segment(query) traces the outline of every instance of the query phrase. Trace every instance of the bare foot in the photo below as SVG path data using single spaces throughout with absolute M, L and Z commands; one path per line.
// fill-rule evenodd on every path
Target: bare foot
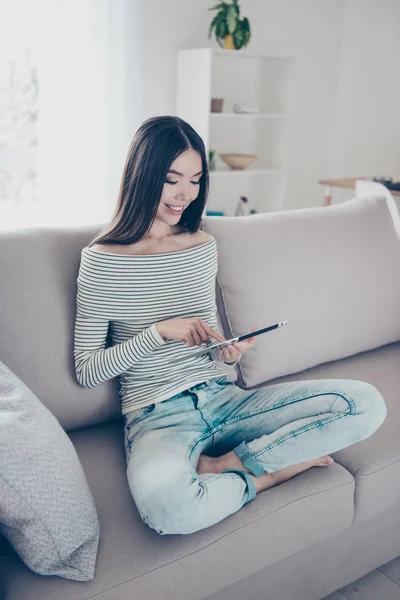
M 243 470 L 248 472 L 255 485 L 257 493 L 281 483 L 314 466 L 329 466 L 335 462 L 329 455 L 322 456 L 311 460 L 289 466 L 283 469 L 270 473 L 266 473 L 257 477 L 251 474 L 249 470 L 244 466 L 242 462 L 233 451 L 232 451 L 221 457 L 210 457 L 206 455 L 200 455 L 196 471 L 198 474 L 207 473 L 219 473 L 228 468 L 234 468 Z
M 235 451 L 231 451 L 226 454 L 222 456 L 216 457 L 212 457 L 205 455 L 200 455 L 196 471 L 200 474 L 203 473 L 221 473 L 225 469 L 231 468 L 243 470 L 249 473 L 251 472 L 245 467 L 240 459 L 234 452 Z
M 220 473 L 223 469 L 218 466 L 218 462 L 215 458 L 207 456 L 202 454 L 199 458 L 198 464 L 196 470 L 198 474 L 209 473 Z
M 289 466 L 283 469 L 270 473 L 266 473 L 258 477 L 249 474 L 255 485 L 257 493 L 264 490 L 279 484 L 285 481 L 314 466 L 320 466 L 324 467 L 329 466 L 335 462 L 328 454 L 324 456 L 307 461 Z
M 286 480 L 314 466 L 330 466 L 335 461 L 328 455 L 327 455 L 307 461 L 291 465 L 285 468 L 269 474 L 273 476 L 276 484 Z

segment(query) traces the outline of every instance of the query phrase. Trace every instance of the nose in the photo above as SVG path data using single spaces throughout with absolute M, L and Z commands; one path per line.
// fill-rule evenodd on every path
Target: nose
M 176 196 L 175 196 L 178 201 L 178 199 L 182 202 L 188 203 L 192 200 L 192 196 L 191 195 L 192 191 L 190 187 L 190 183 L 186 184 L 182 182 L 181 186 L 179 186 L 179 190 L 177 190 Z

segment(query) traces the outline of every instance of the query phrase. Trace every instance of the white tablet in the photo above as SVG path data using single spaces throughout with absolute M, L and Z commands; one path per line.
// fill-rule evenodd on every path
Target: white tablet
M 194 350 L 191 354 L 191 356 L 210 352 L 212 350 L 225 347 L 237 342 L 253 337 L 257 336 L 280 327 L 287 323 L 287 320 L 283 321 L 284 322 L 279 322 L 271 326 L 264 328 L 227 340 L 223 342 L 217 342 L 201 347 L 200 346 L 198 350 Z

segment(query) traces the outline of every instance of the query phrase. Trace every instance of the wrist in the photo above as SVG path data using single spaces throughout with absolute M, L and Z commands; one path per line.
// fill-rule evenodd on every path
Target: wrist
M 240 361 L 241 357 L 239 357 L 236 361 L 232 362 L 229 362 L 223 361 L 224 363 L 225 364 L 229 366 L 233 366 L 237 364 Z
M 156 329 L 159 334 L 165 342 L 168 341 L 162 330 L 162 327 L 160 327 L 160 323 L 156 323 L 155 326 Z

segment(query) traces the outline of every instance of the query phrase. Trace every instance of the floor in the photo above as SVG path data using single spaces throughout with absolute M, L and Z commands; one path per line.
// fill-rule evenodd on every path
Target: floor
M 325 597 L 323 600 L 400 600 L 400 557 L 398 557 L 352 583 Z

